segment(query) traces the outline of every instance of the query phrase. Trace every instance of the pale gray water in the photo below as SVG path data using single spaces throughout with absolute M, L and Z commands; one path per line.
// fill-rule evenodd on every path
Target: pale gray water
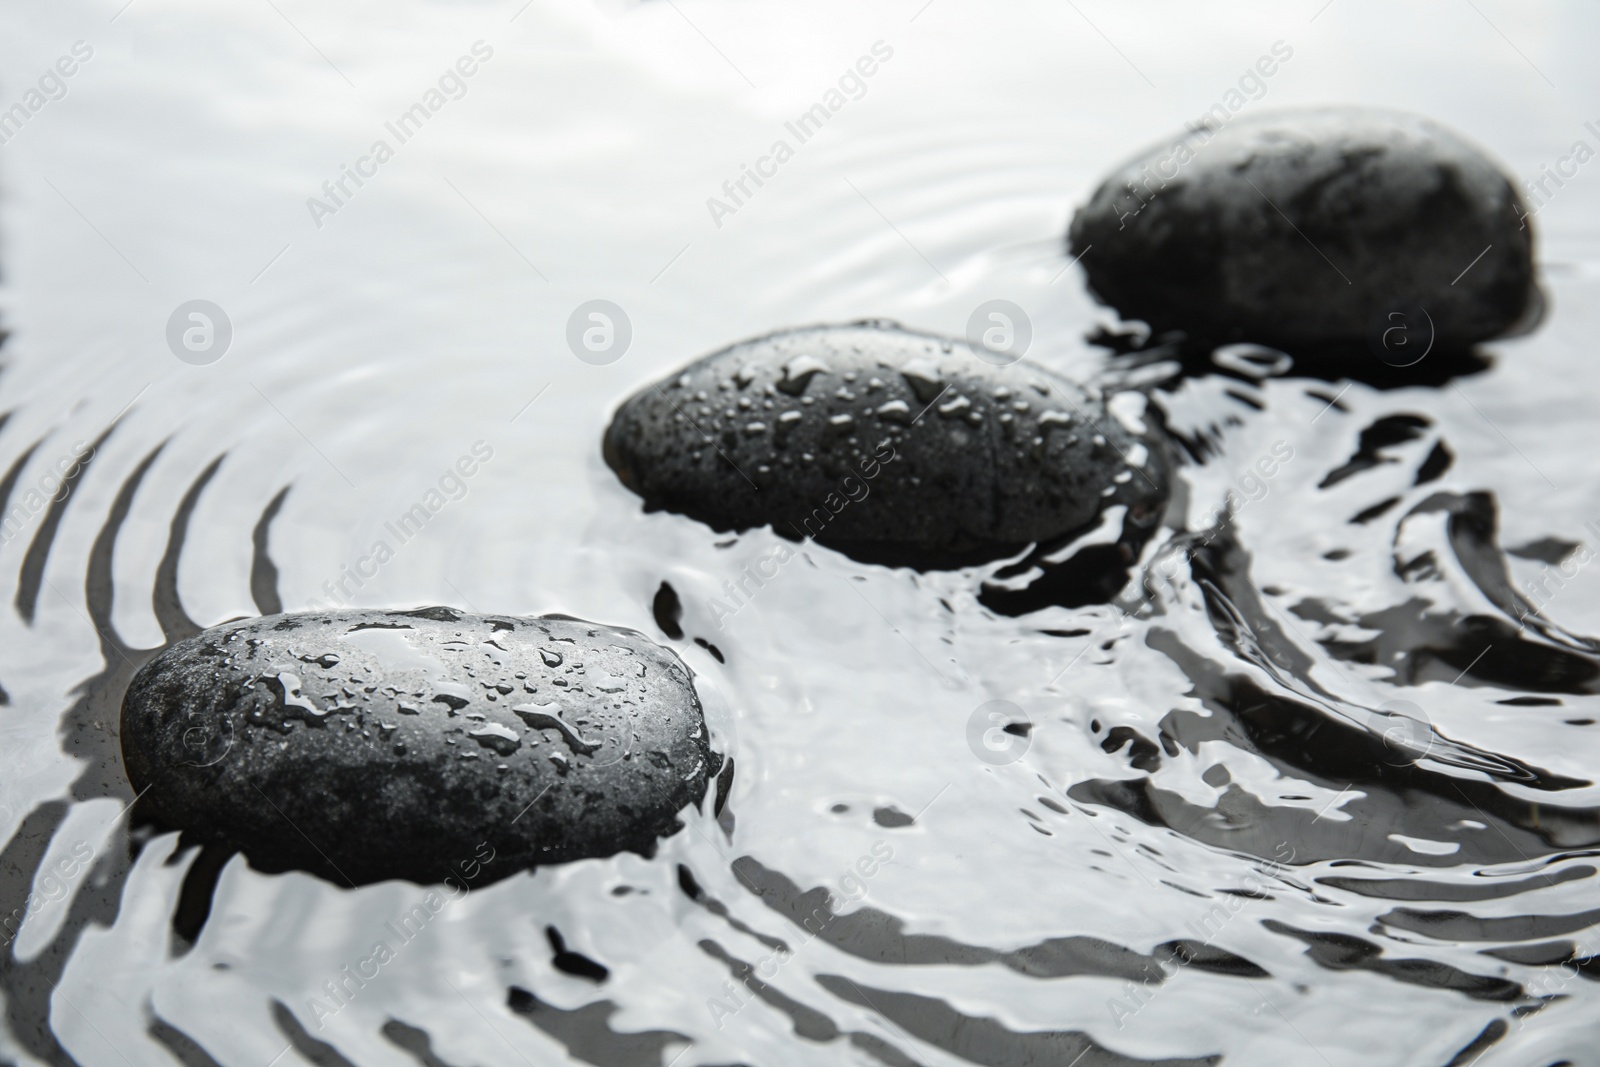
M 1066 220 L 1107 168 L 1205 111 L 1280 39 L 1294 50 L 1249 108 L 1346 101 L 1410 108 L 1452 124 L 1525 178 L 1556 164 L 1599 118 L 1592 5 L 1304 3 L 1231 7 L 727 2 L 308 4 L 304 2 L 18 4 L 2 10 L 0 107 L 9 107 L 80 39 L 94 53 L 0 150 L 4 346 L 0 471 L 20 458 L 12 503 L 126 409 L 49 533 L 43 510 L 1 549 L 0 839 L 5 913 L 42 894 L 4 960 L 0 1061 L 117 1064 L 265 1065 L 323 1056 L 295 1025 L 355 1064 L 416 1064 L 390 1020 L 425 1031 L 439 1061 L 459 1064 L 580 1063 L 1073 1063 L 1077 1038 L 1032 1053 L 1000 1032 L 1079 1031 L 1121 1056 L 1250 1064 L 1445 1064 L 1487 1027 L 1510 1027 L 1480 1065 L 1598 1064 L 1594 975 L 1480 952 L 1567 939 L 1579 958 L 1596 955 L 1596 785 L 1547 792 L 1449 767 L 1472 795 L 1382 790 L 1290 758 L 1203 707 L 1196 680 L 1224 670 L 1283 700 L 1311 693 L 1331 724 L 1404 699 L 1451 741 L 1589 784 L 1600 760 L 1595 696 L 1558 692 L 1559 706 L 1499 704 L 1527 692 L 1434 660 L 1404 677 L 1318 647 L 1376 635 L 1349 620 L 1426 602 L 1438 619 L 1493 610 L 1442 548 L 1440 578 L 1403 581 L 1392 566 L 1400 520 L 1435 492 L 1492 492 L 1504 546 L 1551 536 L 1594 545 L 1600 516 L 1590 364 L 1600 278 L 1600 162 L 1581 166 L 1536 217 L 1552 313 L 1535 335 L 1488 346 L 1496 367 L 1446 386 L 1381 392 L 1344 382 L 1191 380 L 1161 400 L 1183 433 L 1214 426 L 1215 454 L 1181 469 L 1192 527 L 1280 441 L 1294 453 L 1235 520 L 1251 583 L 1272 606 L 1240 609 L 1296 669 L 1274 676 L 1222 642 L 1187 563 L 1154 566 L 1157 607 L 1056 609 L 1012 620 L 979 610 L 975 574 L 892 571 L 809 547 L 719 629 L 706 600 L 778 542 L 768 530 L 729 541 L 675 515 L 647 515 L 600 462 L 599 435 L 618 400 L 696 354 L 781 326 L 879 316 L 957 335 L 983 300 L 1015 300 L 1033 319 L 1033 357 L 1089 379 L 1105 358 L 1080 340 L 1102 318 L 1060 250 Z M 320 1030 L 310 1000 L 425 895 L 411 884 L 349 889 L 229 864 L 196 945 L 174 943 L 172 913 L 189 859 L 167 835 L 127 860 L 126 785 L 113 761 L 117 701 L 132 665 L 182 621 L 165 586 L 199 626 L 252 613 L 252 534 L 270 500 L 292 485 L 269 530 L 285 608 L 307 607 L 480 440 L 493 457 L 359 592 L 359 605 L 445 603 L 502 613 L 564 612 L 660 635 L 649 604 L 664 579 L 685 599 L 684 628 L 726 655 L 673 643 L 698 674 L 721 745 L 738 758 L 732 839 L 705 813 L 648 861 L 630 855 L 513 877 L 451 902 Z M 707 205 L 880 40 L 893 52 L 823 129 L 718 226 Z M 905 929 L 812 938 L 748 886 L 774 876 L 903 922 Z M 1268 978 L 1185 968 L 1146 993 L 1128 991 L 1128 958 L 1199 929 Z M 589 367 L 566 348 L 568 315 L 592 298 L 616 302 L 632 320 L 633 344 L 617 363 Z M 231 348 L 210 366 L 180 363 L 163 335 L 174 308 L 213 300 L 233 322 Z M 1022 759 L 991 766 L 968 747 L 968 719 L 988 700 L 1013 701 L 1035 724 Z M 1376 419 L 1408 412 L 1433 424 L 1384 454 L 1398 460 L 1318 490 Z M 384 130 L 480 39 L 493 53 L 405 145 Z M 1582 568 L 1544 607 L 1569 632 L 1600 633 L 1596 568 Z M 1072 936 L 1103 940 L 1080 974 L 1041 977 L 1006 953 Z M 381 137 L 396 153 L 317 226 L 306 203 Z M 513 985 L 562 1010 L 610 1000 L 615 1032 L 659 1032 L 622 1051 L 591 1017 L 510 1011 Z M 794 953 L 770 976 L 771 1002 L 728 990 L 727 956 L 758 965 L 780 937 Z M 546 925 L 611 972 L 601 986 L 553 968 Z M 1109 781 L 1149 779 L 1165 826 L 1119 811 Z M 1183 737 L 1153 760 L 1101 742 L 1117 726 L 1154 740 L 1164 723 Z M 189 514 L 180 562 L 162 565 L 184 494 L 226 452 Z M 1442 545 L 1437 512 L 1406 519 L 1400 546 Z M 1412 484 L 1436 439 L 1456 458 L 1437 482 Z M 1325 878 L 1407 879 L 1389 900 Z M 679 889 L 679 863 L 728 911 L 724 918 Z M 1306 953 L 1312 932 L 1362 940 L 1319 960 Z M 162 442 L 136 486 L 108 556 L 118 495 Z M 1346 520 L 1391 495 L 1404 500 L 1366 525 Z M 872 813 L 890 805 L 916 822 L 886 827 Z M 1514 557 L 1519 585 L 1543 565 Z

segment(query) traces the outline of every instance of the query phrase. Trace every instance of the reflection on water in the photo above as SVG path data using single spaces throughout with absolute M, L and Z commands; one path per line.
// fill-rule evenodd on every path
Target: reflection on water
M 695 1064 L 1590 1063 L 1597 992 L 1596 581 L 1590 522 L 1600 519 L 1585 380 L 1600 248 L 1586 173 L 1538 211 L 1549 312 L 1540 330 L 1406 382 L 1374 359 L 1351 383 L 1337 361 L 1367 354 L 1168 351 L 1103 325 L 1061 249 L 1067 216 L 1109 166 L 1208 106 L 1275 39 L 1296 49 L 1259 106 L 1357 98 L 1426 111 L 1495 149 L 1522 176 L 1581 137 L 1586 9 L 1390 12 L 1343 0 L 1321 11 L 1245 5 L 1226 15 L 1112 8 L 733 4 L 435 3 L 328 11 L 292 4 L 220 8 L 144 1 L 5 12 L 6 102 L 80 39 L 94 55 L 3 149 L 7 343 L 0 397 L 0 492 L 15 520 L 0 551 L 8 608 L 0 617 L 1 1058 L 24 1063 Z M 227 618 L 310 607 L 332 585 L 364 606 L 450 603 L 482 612 L 562 612 L 641 630 L 673 645 L 695 670 L 717 742 L 739 767 L 656 855 L 581 862 L 449 893 L 392 881 L 352 891 L 301 874 L 263 875 L 234 858 L 130 825 L 116 729 L 127 680 L 159 648 Z M 1071 376 L 1146 384 L 1181 456 L 1174 505 L 1121 580 L 1095 585 L 1118 546 L 1115 523 L 1072 544 L 946 573 L 891 569 L 804 544 L 731 613 L 714 608 L 727 582 L 788 546 L 765 529 L 731 537 L 640 506 L 602 464 L 599 438 L 617 401 L 691 357 L 777 327 L 880 316 L 953 335 L 996 298 L 1026 309 L 1035 358 Z M 881 40 L 893 57 L 734 214 L 709 217 L 705 204 Z M 474 73 L 330 212 L 306 208 L 466 55 Z M 344 576 L 479 443 L 494 456 L 361 584 Z M 579 359 L 566 341 L 573 311 L 602 299 L 626 312 L 632 341 L 618 360 Z M 172 315 L 204 299 L 226 316 L 226 351 L 198 359 L 208 325 Z

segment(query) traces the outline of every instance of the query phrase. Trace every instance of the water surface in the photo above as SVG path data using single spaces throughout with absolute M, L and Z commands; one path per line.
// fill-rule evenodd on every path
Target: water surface
M 599 433 L 620 398 L 696 354 L 782 326 L 880 316 L 957 335 L 983 300 L 1015 300 L 1033 319 L 1032 356 L 1084 381 L 1113 372 L 1111 354 L 1083 340 L 1103 320 L 1060 247 L 1069 215 L 1110 165 L 1207 110 L 1278 40 L 1294 51 L 1248 108 L 1355 101 L 1416 109 L 1462 130 L 1526 177 L 1564 156 L 1594 116 L 1593 9 L 1576 5 L 1237 4 L 1224 13 L 1175 5 L 785 4 L 773 2 L 243 4 L 111 0 L 6 10 L 6 107 L 82 40 L 93 54 L 0 150 L 5 326 L 0 472 L 10 502 L 49 492 L 57 459 L 92 454 L 64 498 L 31 514 L 1 550 L 0 888 L 6 913 L 38 898 L 0 964 L 0 1059 L 31 1064 L 870 1064 L 1216 1062 L 1242 1064 L 1594 1064 L 1597 964 L 1596 571 L 1559 559 L 1600 521 L 1590 364 L 1600 272 L 1600 179 L 1580 169 L 1535 218 L 1552 312 L 1536 334 L 1486 346 L 1489 369 L 1422 388 L 1217 372 L 1168 383 L 1155 399 L 1186 446 L 1179 501 L 1117 602 L 999 616 L 977 602 L 990 568 L 928 573 L 862 564 L 808 545 L 732 617 L 708 602 L 778 542 L 767 529 L 732 538 L 641 507 L 600 462 Z M 200 626 L 328 599 L 343 579 L 354 604 L 581 615 L 667 640 L 693 668 L 737 777 L 722 819 L 701 811 L 650 860 L 628 855 L 515 876 L 451 899 L 335 1012 L 329 991 L 428 891 L 405 883 L 351 889 L 206 859 L 168 835 L 130 838 L 115 727 L 121 691 L 140 662 Z M 493 458 L 359 589 L 343 576 L 478 442 Z M 174 308 L 197 298 L 222 306 L 234 329 L 225 357 L 198 367 L 175 359 L 164 334 Z M 581 363 L 564 339 L 571 312 L 593 298 L 624 308 L 634 340 L 614 364 Z M 876 70 L 804 144 L 787 129 L 881 42 Z M 466 56 L 476 67 L 405 142 L 387 130 Z M 772 152 L 779 139 L 794 152 L 730 214 L 707 204 Z M 973 713 L 993 700 L 1020 708 L 1028 728 L 971 741 Z M 681 597 L 683 639 L 669 639 L 651 609 L 663 581 Z M 1545 581 L 1534 619 L 1501 581 Z M 1221 530 L 1207 524 L 1230 490 L 1247 502 Z M 376 171 L 331 202 L 344 166 Z

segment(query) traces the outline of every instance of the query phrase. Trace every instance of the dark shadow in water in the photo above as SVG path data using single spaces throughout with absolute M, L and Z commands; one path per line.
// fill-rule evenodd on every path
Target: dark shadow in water
M 1346 618 L 1324 602 L 1310 598 L 1290 608 L 1297 616 L 1324 623 L 1341 623 L 1371 631 L 1373 636 L 1357 640 L 1327 638 L 1319 642 L 1335 659 L 1381 666 L 1390 671 L 1397 685 L 1419 685 L 1432 679 L 1466 686 L 1485 685 L 1537 693 L 1592 694 L 1600 684 L 1600 649 L 1594 639 L 1570 633 L 1512 588 L 1503 560 L 1492 546 L 1492 500 L 1485 494 L 1438 494 L 1409 511 L 1401 520 L 1394 570 L 1416 594 L 1400 604 Z M 1459 590 L 1475 588 L 1503 614 L 1485 614 L 1480 601 L 1463 600 Z M 1558 702 L 1525 695 L 1501 701 L 1512 706 L 1554 705 Z M 1474 532 L 1487 522 L 1488 541 L 1478 541 Z M 1443 554 L 1431 546 L 1447 545 Z
M 1375 468 L 1383 464 L 1399 462 L 1395 458 L 1384 455 L 1385 449 L 1419 439 L 1433 423 L 1423 415 L 1401 413 L 1381 417 L 1360 431 L 1356 450 L 1344 464 L 1326 474 L 1315 488 L 1325 490 L 1352 476 Z
M 1306 954 L 1321 967 L 1333 971 L 1360 970 L 1384 976 L 1406 984 L 1461 993 L 1472 999 L 1499 1002 L 1514 1001 L 1523 995 L 1522 985 L 1505 979 L 1471 974 L 1441 962 L 1416 958 L 1400 959 L 1386 957 L 1381 946 L 1356 936 L 1298 929 L 1274 919 L 1265 919 L 1261 926 L 1275 933 L 1305 942 L 1308 946 Z
M 87 763 L 72 786 L 72 799 L 80 801 L 104 796 L 130 802 L 133 795 L 121 770 L 116 741 L 120 696 L 143 657 L 127 649 L 110 628 L 112 586 L 110 577 L 112 548 L 139 484 L 160 451 L 159 445 L 125 480 L 91 550 L 85 592 L 89 617 L 99 636 L 105 667 L 77 688 L 75 702 L 62 717 L 61 732 L 64 750 Z M 127 852 L 114 846 L 102 853 L 73 896 L 59 932 L 36 958 L 25 963 L 16 959 L 14 945 L 8 945 L 6 965 L 0 971 L 8 1030 L 30 1054 L 57 1067 L 74 1063 L 50 1028 L 51 996 L 79 939 L 90 924 L 110 927 L 119 910 L 122 887 L 130 862 Z M 55 837 L 66 808 L 53 800 L 30 812 L 0 860 L 0 900 L 20 905 L 27 899 L 49 841 Z M 22 567 L 33 568 L 31 611 L 42 577 L 43 560 L 49 549 L 36 539 Z
M 1470 1067 L 1478 1062 L 1487 1049 L 1499 1041 L 1510 1029 L 1509 1024 L 1501 1019 L 1494 1019 L 1476 1037 L 1459 1051 L 1444 1067 Z
M 944 549 L 938 550 L 878 542 L 844 542 L 801 538 L 778 526 L 773 526 L 774 532 L 787 540 L 802 545 L 812 543 L 844 555 L 857 562 L 888 567 L 905 567 L 919 572 L 926 571 L 958 570 L 986 565 L 1015 556 L 1030 548 L 1027 543 L 1008 544 L 988 543 L 958 550 Z M 1070 536 L 1076 536 L 1083 531 L 1076 531 Z
M 457 1067 L 440 1058 L 433 1052 L 430 1035 L 425 1030 L 408 1025 L 395 1019 L 389 1019 L 382 1027 L 380 1032 L 392 1044 L 408 1053 L 421 1067 Z
M 269 546 L 270 526 L 277 516 L 292 486 L 285 486 L 271 499 L 259 518 L 252 532 L 252 559 L 250 582 L 252 598 L 260 615 L 282 614 L 283 606 L 278 587 L 279 571 L 270 555 Z
M 713 939 L 702 939 L 697 943 L 702 952 L 726 966 L 734 981 L 770 1007 L 789 1018 L 796 1036 L 805 1040 L 821 1043 L 831 1042 L 841 1037 L 841 1030 L 833 1020 L 823 1013 L 800 1002 L 762 981 L 755 966 L 730 954 Z M 730 997 L 726 1002 L 730 1014 L 742 1006 L 742 1002 Z
M 576 977 L 585 978 L 598 984 L 606 981 L 609 975 L 609 969 L 587 956 L 569 949 L 562 934 L 554 925 L 547 925 L 546 935 L 552 949 L 552 965 L 555 969 Z
M 780 950 L 786 954 L 790 951 L 789 945 L 781 939 L 769 936 L 744 923 L 732 914 L 726 905 L 703 889 L 687 866 L 680 864 L 678 868 L 678 878 L 680 889 L 688 898 L 723 920 L 740 933 L 752 938 L 772 949 Z
M 541 1001 L 529 990 L 513 985 L 508 992 L 507 1007 L 566 1048 L 572 1057 L 600 1067 L 659 1067 L 664 1061 L 663 1052 L 672 1043 L 690 1043 L 690 1038 L 674 1031 L 656 1030 L 633 1032 L 612 1030 L 609 1020 L 620 1008 L 610 999 L 596 1001 L 575 1009 L 562 1009 Z
M 1118 810 L 1149 824 L 1168 827 L 1211 846 L 1273 860 L 1292 842 L 1297 863 L 1339 859 L 1384 863 L 1440 865 L 1517 863 L 1600 843 L 1600 809 L 1531 801 L 1501 788 L 1501 782 L 1548 793 L 1583 787 L 1588 784 L 1450 739 L 1424 721 L 1403 720 L 1416 734 L 1404 750 L 1397 750 L 1388 734 L 1396 721 L 1385 714 L 1349 704 L 1314 681 L 1312 660 L 1286 633 L 1248 577 L 1249 559 L 1229 535 L 1203 544 L 1191 537 L 1185 547 L 1191 578 L 1203 597 L 1216 638 L 1233 660 L 1189 647 L 1179 633 L 1153 618 L 1145 640 L 1181 668 L 1210 715 L 1175 709 L 1161 721 L 1160 741 L 1173 754 L 1180 747 L 1196 753 L 1206 741 L 1221 741 L 1264 758 L 1287 777 L 1310 780 L 1345 799 L 1336 818 L 1303 806 L 1271 806 L 1230 782 L 1226 768 L 1212 767 L 1205 780 L 1223 792 L 1214 806 L 1194 804 L 1145 777 L 1081 781 L 1067 792 L 1075 800 Z M 1458 851 L 1444 857 L 1418 853 L 1390 835 L 1458 843 Z M 1471 640 L 1471 631 L 1458 628 L 1456 640 Z M 1489 823 L 1487 830 L 1463 831 L 1474 823 Z
M 1211 1067 L 1223 1059 L 1218 1055 L 1180 1059 L 1146 1060 L 1125 1056 L 1100 1046 L 1081 1031 L 1013 1031 L 995 1019 L 965 1015 L 941 999 L 862 986 L 845 976 L 819 974 L 817 983 L 839 998 L 879 1014 L 907 1033 L 964 1059 L 988 1067 L 1013 1067 L 1018 1064 L 1067 1064 L 1082 1067 Z
M 805 891 L 785 876 L 747 855 L 733 862 L 732 871 L 765 905 L 804 931 L 806 941 L 817 936 L 841 952 L 869 961 L 907 966 L 932 965 L 976 966 L 998 964 L 1026 977 L 1044 979 L 1089 975 L 1158 984 L 1167 977 L 1162 965 L 1180 964 L 1231 976 L 1262 977 L 1268 973 L 1249 961 L 1213 946 L 1204 950 L 1193 942 L 1175 941 L 1160 945 L 1148 956 L 1100 938 L 1077 936 L 1053 938 L 1009 951 L 967 944 L 938 935 L 905 933 L 902 919 L 868 906 L 841 914 L 834 912 L 829 891 L 821 886 Z
M 654 619 L 658 627 L 666 637 L 675 641 L 684 639 L 684 632 L 681 625 L 683 610 L 681 600 L 675 590 L 667 581 L 663 580 L 653 598 L 651 607 Z
M 795 1037 L 819 1043 L 829 1043 L 843 1039 L 888 1067 L 918 1067 L 920 1063 L 877 1035 L 861 1031 L 844 1031 L 827 1015 L 798 1001 L 760 980 L 756 967 L 730 954 L 713 940 L 705 939 L 698 943 L 702 951 L 727 966 L 733 979 L 768 1006 L 789 1018 Z M 738 1010 L 742 1003 L 731 998 L 719 1003 L 723 1010 Z
M 217 457 L 204 469 L 185 492 L 171 521 L 166 549 L 156 571 L 152 602 L 152 606 L 164 636 L 164 647 L 168 647 L 200 632 L 202 628 L 184 611 L 178 589 L 179 566 L 191 518 L 202 494 L 217 472 L 226 454 Z
M 986 608 L 1004 616 L 1016 617 L 1056 606 L 1070 609 L 1108 602 L 1127 585 L 1132 566 L 1149 535 L 1149 529 L 1127 521 L 1117 542 L 1086 545 L 1058 562 L 1052 559 L 1064 548 L 1062 540 L 1034 547 L 1023 559 L 998 569 L 983 584 L 977 601 Z
M 163 1020 L 147 1007 L 149 1022 L 146 1028 L 147 1035 L 162 1046 L 185 1067 L 222 1067 L 204 1048 L 182 1031 Z
M 1043 979 L 1087 975 L 1127 979 L 1152 989 L 1182 966 L 1243 978 L 1269 977 L 1264 969 L 1221 948 L 1188 939 L 1164 943 L 1150 957 L 1092 937 L 1056 938 L 1009 952 L 969 945 L 941 936 L 904 934 L 902 920 L 866 907 L 841 916 L 833 911 L 827 889 L 819 887 L 803 892 L 790 879 L 747 856 L 734 861 L 732 872 L 762 903 L 800 928 L 800 948 L 814 936 L 857 958 L 902 966 L 933 965 L 973 966 L 997 963 L 1028 977 Z M 1015 1034 L 994 1021 L 961 1016 L 942 1001 L 908 994 L 883 994 L 900 1012 L 885 1010 L 876 995 L 870 999 L 847 979 L 832 979 L 857 995 L 841 992 L 826 975 L 818 981 L 841 998 L 867 1007 L 921 1038 L 972 1061 L 987 1064 L 1058 1062 L 1049 1056 L 1067 1054 L 1061 1061 L 1125 1065 L 1147 1063 L 1105 1051 L 1080 1033 Z M 844 1038 L 892 1067 L 916 1062 L 874 1034 L 843 1031 L 832 1018 L 761 981 L 762 972 L 709 938 L 698 943 L 703 952 L 727 966 L 734 979 L 767 1005 L 789 1018 L 796 1036 L 821 1043 Z M 726 906 L 703 889 L 687 867 L 679 866 L 680 887 L 689 898 L 739 931 L 774 950 L 762 964 L 777 960 L 774 973 L 797 951 L 784 941 L 758 932 L 734 917 Z M 1216 1057 L 1162 1063 L 1215 1063 Z M 920 1026 L 911 1025 L 904 1016 L 915 1016 Z
M 70 473 L 63 479 L 59 495 L 54 496 L 25 554 L 19 576 L 18 587 L 14 603 L 20 617 L 29 625 L 33 623 L 48 557 L 66 510 L 76 487 L 92 464 L 100 449 L 114 431 L 114 427 L 105 431 L 93 444 L 87 457 L 78 461 Z
M 1370 898 L 1415 901 L 1467 902 L 1512 898 L 1532 890 L 1595 876 L 1597 872 L 1594 866 L 1581 864 L 1558 869 L 1548 874 L 1517 880 L 1503 879 L 1485 880 L 1480 884 L 1441 883 L 1411 878 L 1390 878 L 1372 879 L 1329 876 L 1316 879 L 1317 883 Z
M 1422 934 L 1436 940 L 1525 942 L 1550 938 L 1589 928 L 1600 923 L 1600 909 L 1564 915 L 1520 915 L 1484 918 L 1460 911 L 1426 911 L 1402 907 L 1378 916 L 1377 921 L 1395 928 Z
M 0 508 L 8 513 L 11 507 L 15 488 L 21 473 L 42 442 L 42 438 L 30 445 L 21 453 L 0 479 Z M 0 688 L 0 706 L 9 703 L 9 698 L 4 695 L 4 691 Z M 4 417 L 4 421 L 9 421 L 11 413 L 7 412 Z M 21 532 L 20 528 L 14 536 L 20 536 Z M 4 543 L 10 544 L 9 537 Z M 0 428 L 5 424 L 0 421 Z
M 184 876 L 172 918 L 172 944 L 169 949 L 175 958 L 184 955 L 192 948 L 211 913 L 214 893 L 224 867 L 236 852 L 213 844 L 204 844 L 193 858 Z M 167 863 L 174 864 L 190 858 L 188 851 L 174 853 Z
M 70 791 L 74 802 L 109 797 L 130 804 L 134 798 L 122 768 L 118 728 L 121 697 L 137 668 L 162 649 L 131 649 L 117 634 L 112 622 L 114 591 L 112 564 L 116 542 L 144 478 L 166 445 L 156 446 L 125 478 L 90 549 L 83 587 L 87 618 L 97 633 L 104 665 L 100 673 L 83 680 L 73 692 L 73 702 L 61 717 L 60 734 L 64 751 L 85 763 Z M 7 1028 L 30 1054 L 56 1067 L 75 1064 L 50 1029 L 51 998 L 81 937 L 90 926 L 111 927 L 119 913 L 127 875 L 145 834 L 137 827 L 127 832 L 124 848 L 115 844 L 103 850 L 70 899 L 59 931 L 32 961 L 17 961 L 13 944 L 6 946 L 5 966 L 0 968 Z M 39 872 L 45 847 L 56 835 L 65 811 L 60 802 L 49 802 L 32 812 L 0 858 L 0 901 L 23 903 Z M 223 458 L 218 456 L 192 483 L 172 520 L 151 603 L 166 634 L 177 634 L 192 626 L 177 597 L 176 576 L 191 514 Z M 20 616 L 31 623 L 45 579 L 43 570 L 73 492 L 69 489 L 50 507 L 22 562 L 16 605 Z M 83 461 L 69 483 L 75 487 L 89 463 Z M 94 445 L 97 454 L 113 431 L 108 430 Z
M 291 1010 L 279 1000 L 274 998 L 271 1003 L 273 1018 L 283 1036 L 300 1056 L 317 1067 L 358 1067 L 344 1056 L 332 1045 L 313 1037 L 302 1025 Z
M 1328 382 L 1355 381 L 1383 391 L 1415 387 L 1443 387 L 1457 380 L 1481 374 L 1493 367 L 1493 358 L 1477 346 L 1452 349 L 1436 346 L 1410 366 L 1395 366 L 1379 357 L 1370 345 L 1354 342 L 1339 342 L 1316 345 L 1302 344 L 1285 351 L 1293 365 L 1280 373 Z M 1115 334 L 1102 330 L 1086 337 L 1090 344 L 1111 350 L 1110 372 L 1124 374 L 1155 361 L 1172 361 L 1179 371 L 1164 387 L 1174 387 L 1186 378 L 1228 377 L 1247 382 L 1259 381 L 1259 376 L 1219 363 L 1213 356 L 1218 347 L 1252 343 L 1247 338 L 1170 332 L 1141 345 L 1138 334 Z M 1411 358 L 1408 353 L 1394 351 L 1396 360 Z

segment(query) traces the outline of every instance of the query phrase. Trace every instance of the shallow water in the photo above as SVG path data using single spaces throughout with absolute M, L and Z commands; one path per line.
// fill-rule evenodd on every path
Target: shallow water
M 779 326 L 880 316 L 958 335 L 978 303 L 1006 297 L 1030 314 L 1034 357 L 1083 380 L 1112 372 L 1084 334 L 1103 320 L 1060 248 L 1066 221 L 1107 167 L 1206 110 L 1278 39 L 1295 50 L 1250 108 L 1340 100 L 1410 107 L 1459 128 L 1526 177 L 1565 154 L 1594 115 L 1593 8 L 1360 4 L 1131 9 L 1100 5 L 665 3 L 246 4 L 114 0 L 1 11 L 6 107 L 80 39 L 94 54 L 0 151 L 5 326 L 0 472 L 14 506 L 81 442 L 95 452 L 63 502 L 40 508 L 0 550 L 1 611 L 0 886 L 5 913 L 38 896 L 1 964 L 0 1058 L 25 1063 L 693 1064 L 1111 1063 L 1218 1058 L 1229 1064 L 1595 1064 L 1598 820 L 1594 567 L 1547 589 L 1534 622 L 1496 581 L 1502 558 L 1516 586 L 1544 577 L 1540 538 L 1594 545 L 1600 506 L 1588 372 L 1600 284 L 1600 178 L 1583 168 L 1537 216 L 1551 314 L 1532 336 L 1486 346 L 1491 368 L 1435 386 L 1384 390 L 1296 376 L 1190 375 L 1154 395 L 1190 453 L 1177 505 L 1117 603 L 1000 617 L 977 603 L 987 569 L 915 574 L 807 547 L 729 618 L 709 603 L 778 541 L 765 529 L 734 538 L 641 507 L 600 462 L 599 435 L 619 399 L 694 355 Z M 215 877 L 170 835 L 130 843 L 115 728 L 122 687 L 153 651 L 203 625 L 320 599 L 383 538 L 394 555 L 353 594 L 360 606 L 445 603 L 492 613 L 562 612 L 663 635 L 651 605 L 664 581 L 683 599 L 683 654 L 737 773 L 724 817 L 694 812 L 650 861 L 630 854 L 469 886 L 405 943 L 385 931 L 428 892 L 393 882 L 352 891 L 302 875 L 261 876 L 235 857 Z M 705 205 L 880 40 L 893 51 L 864 89 L 718 226 Z M 492 50 L 465 86 L 331 215 L 305 206 L 480 39 Z M 196 298 L 220 304 L 234 327 L 227 354 L 206 366 L 179 362 L 164 337 L 173 309 Z M 567 350 L 568 316 L 592 298 L 621 305 L 634 335 L 622 359 L 593 367 Z M 385 533 L 480 441 L 494 454 L 414 539 Z M 398 950 L 336 1013 L 325 989 L 387 937 Z M 1032 728 L 995 733 L 990 701 L 1013 703 Z M 1249 502 L 1208 541 L 1207 522 L 1230 489 Z

